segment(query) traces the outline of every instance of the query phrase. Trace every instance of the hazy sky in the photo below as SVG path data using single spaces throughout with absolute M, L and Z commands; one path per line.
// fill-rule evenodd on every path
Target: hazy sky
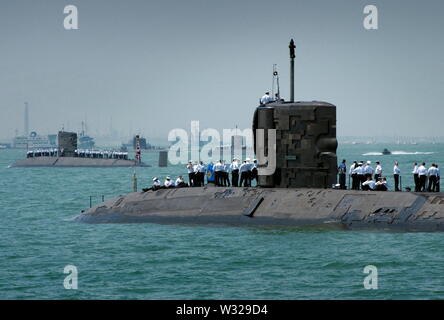
M 323 100 L 337 105 L 338 135 L 392 136 L 396 135 L 435 136 L 442 135 L 444 72 L 444 1 L 371 0 L 303 0 L 282 1 L 242 0 L 183 0 L 179 1 L 93 0 L 0 0 L 0 138 L 12 137 L 16 128 L 22 134 L 24 101 L 30 104 L 30 128 L 42 133 L 53 133 L 63 126 L 71 130 L 80 130 L 82 120 L 86 119 L 93 134 L 110 132 L 110 126 L 124 133 L 139 132 L 151 137 L 166 138 L 170 128 L 189 129 L 191 120 L 201 120 L 201 127 L 217 128 L 250 127 L 253 112 L 261 95 L 271 87 L 273 63 L 279 66 L 282 97 L 289 98 L 288 41 L 294 37 L 297 46 L 295 93 L 296 100 Z M 363 8 L 368 4 L 376 5 L 379 11 L 379 30 L 369 30 L 363 28 Z M 64 6 L 74 4 L 79 9 L 79 29 L 68 31 L 63 28 Z

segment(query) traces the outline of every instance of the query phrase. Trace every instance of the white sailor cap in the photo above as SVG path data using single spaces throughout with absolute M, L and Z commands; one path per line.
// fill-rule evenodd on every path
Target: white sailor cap
M 171 179 L 169 175 L 168 177 L 167 175 L 166 180 L 170 180 Z
M 153 180 L 154 181 L 158 180 L 158 178 L 156 177 L 154 177 Z
M 369 165 L 371 164 L 371 161 L 368 161 L 366 162 L 368 166 Z

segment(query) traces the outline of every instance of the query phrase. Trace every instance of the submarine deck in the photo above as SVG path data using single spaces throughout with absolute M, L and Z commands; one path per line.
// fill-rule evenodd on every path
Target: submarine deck
M 224 187 L 205 186 L 196 188 L 180 188 L 162 189 L 154 191 L 132 193 L 103 202 L 77 216 L 76 221 L 90 223 L 134 223 L 141 222 L 193 224 L 211 224 L 259 226 L 327 226 L 342 229 L 380 229 L 408 231 L 444 232 L 444 193 L 383 192 L 325 189 L 299 189 Z
M 145 164 L 139 165 L 133 160 L 115 159 L 91 158 L 65 157 L 44 157 L 40 157 L 26 158 L 15 163 L 10 167 L 123 167 L 146 166 L 150 166 Z

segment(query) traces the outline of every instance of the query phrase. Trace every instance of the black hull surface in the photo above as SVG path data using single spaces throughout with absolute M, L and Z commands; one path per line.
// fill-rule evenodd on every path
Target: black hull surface
M 133 160 L 114 159 L 92 158 L 66 157 L 33 157 L 31 158 L 26 158 L 15 163 L 10 167 L 133 167 L 138 166 L 145 167 L 149 167 L 149 165 L 143 164 L 138 164 Z
M 444 193 L 379 192 L 324 189 L 280 189 L 203 187 L 204 188 L 176 188 L 134 193 L 108 200 L 80 214 L 75 220 L 79 222 L 92 223 L 156 223 L 202 225 L 260 226 L 269 227 L 305 227 L 312 226 L 345 230 L 374 229 L 399 231 L 444 232 Z

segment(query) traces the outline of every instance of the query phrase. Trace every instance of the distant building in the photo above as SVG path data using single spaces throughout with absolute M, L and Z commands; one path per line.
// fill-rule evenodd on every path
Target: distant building
M 56 138 L 57 140 L 57 135 L 46 135 L 42 136 L 37 134 L 34 130 L 29 136 L 16 136 L 13 140 L 12 144 L 13 148 L 22 149 L 43 149 L 47 148 L 56 147 L 57 145 Z

